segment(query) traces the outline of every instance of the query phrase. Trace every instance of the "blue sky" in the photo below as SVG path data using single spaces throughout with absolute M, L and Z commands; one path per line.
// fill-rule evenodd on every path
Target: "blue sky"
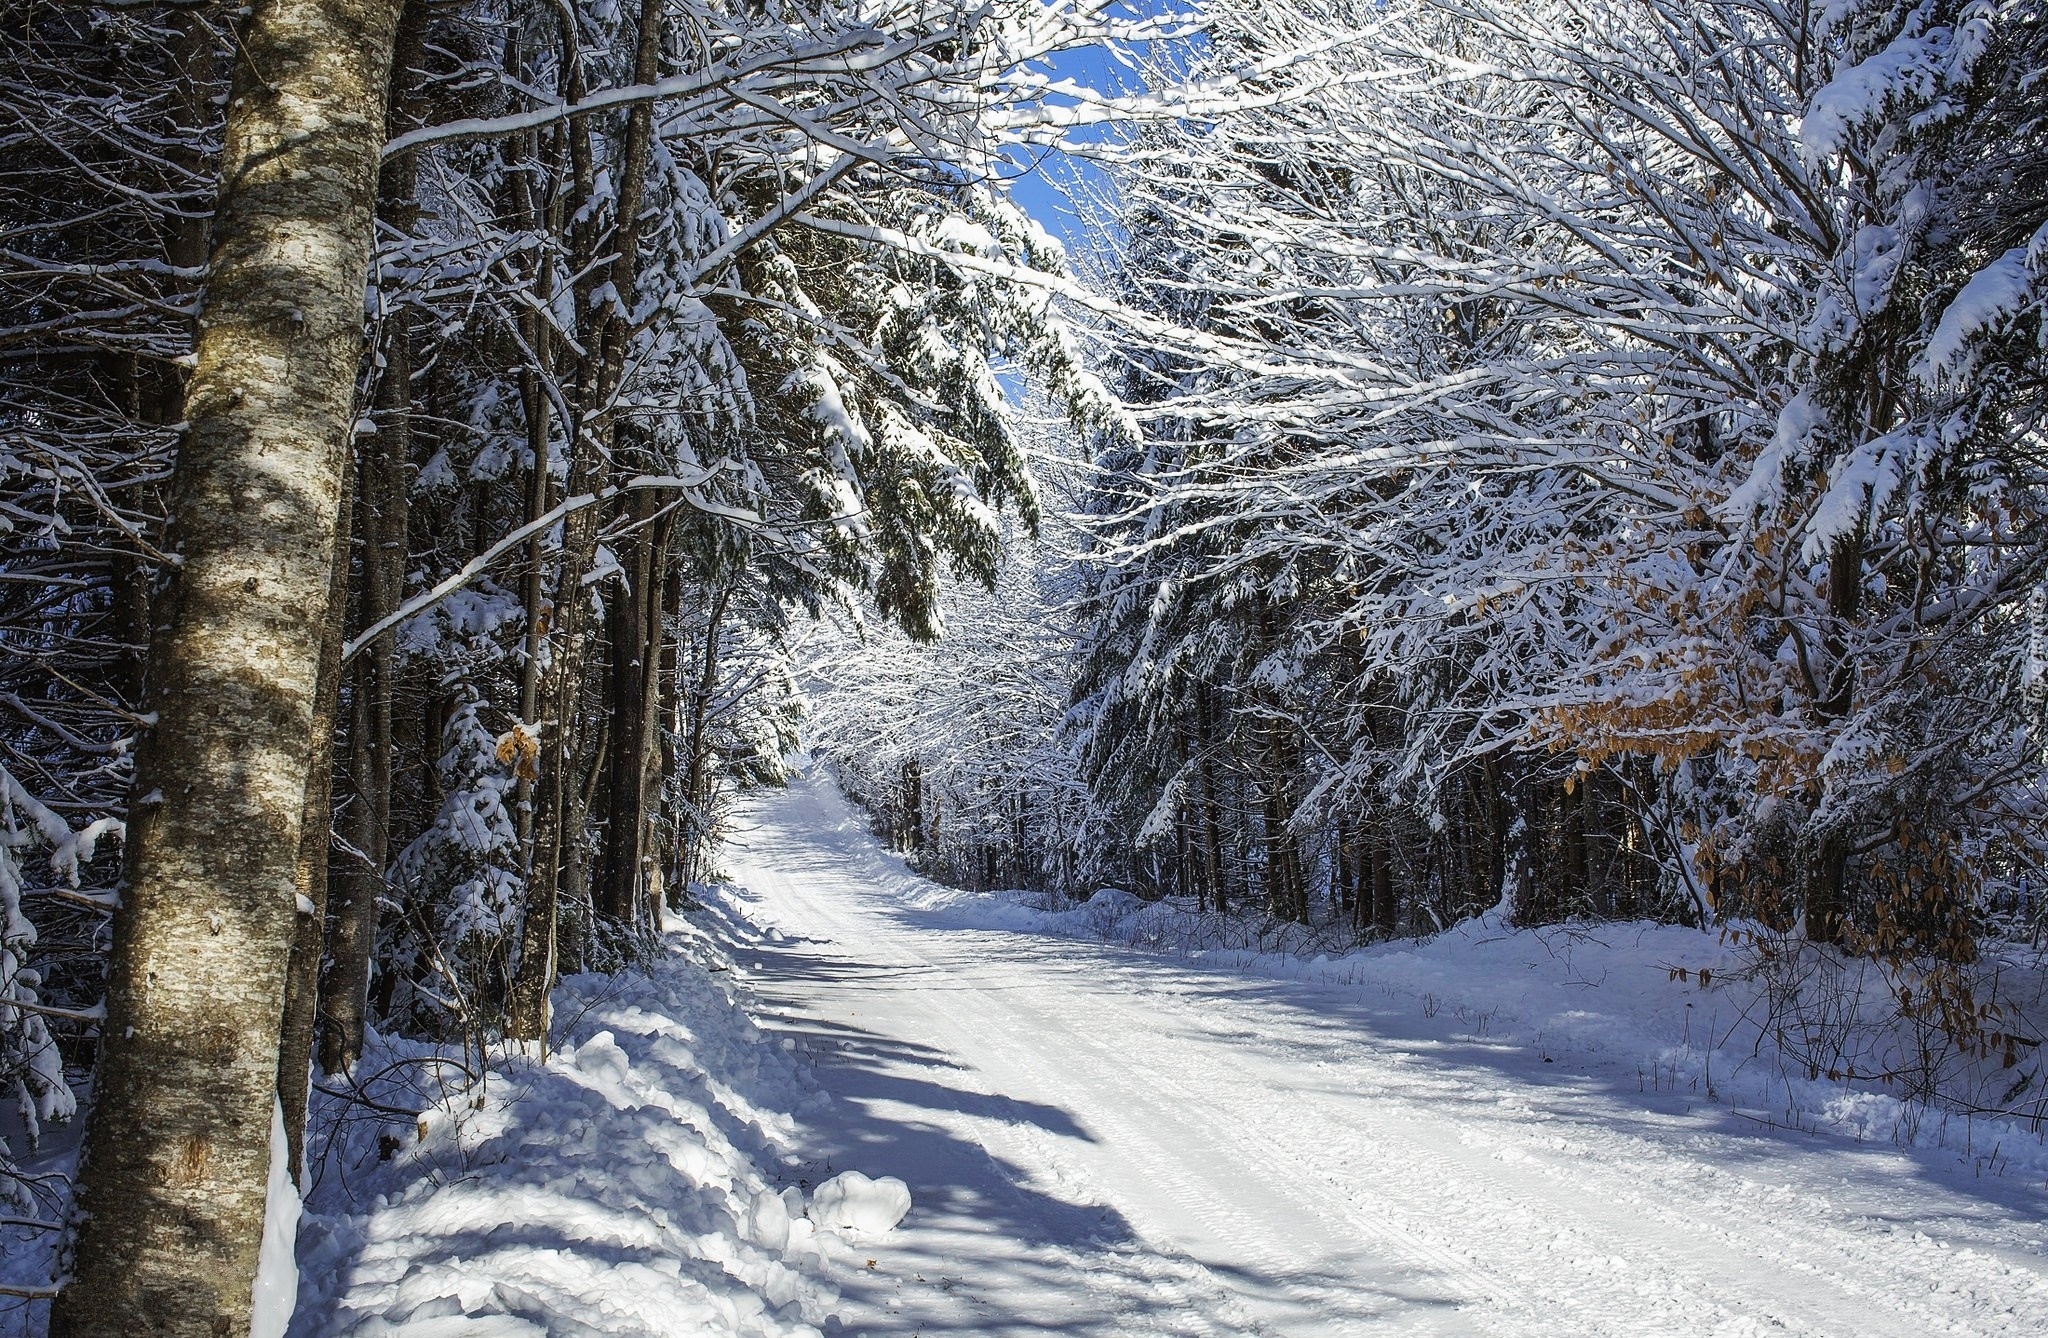
M 1016 160 L 1003 174 L 1013 198 L 1051 233 L 1066 242 L 1071 253 L 1077 256 L 1091 245 L 1069 200 L 1067 188 L 1076 182 L 1101 190 L 1106 184 L 1105 174 L 1084 160 L 1053 151 L 1015 149 Z M 1084 86 L 1113 93 L 1143 92 L 1143 83 L 1135 72 L 1118 62 L 1105 48 L 1094 46 L 1065 51 L 1034 65 L 1057 79 L 1071 80 Z M 1112 8 L 1123 13 L 1139 14 L 1188 9 L 1186 4 L 1169 4 L 1154 0 L 1128 0 Z M 1112 128 L 1079 131 L 1076 137 L 1109 138 L 1118 133 Z

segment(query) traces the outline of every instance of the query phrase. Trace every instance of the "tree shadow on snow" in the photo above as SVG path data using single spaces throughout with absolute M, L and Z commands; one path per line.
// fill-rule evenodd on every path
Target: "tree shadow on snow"
M 734 954 L 749 970 L 755 1019 L 771 1034 L 798 1040 L 834 1101 L 828 1120 L 810 1130 L 818 1158 L 804 1178 L 810 1184 L 850 1167 L 907 1181 L 914 1208 L 900 1231 L 856 1249 L 875 1265 L 840 1283 L 855 1309 L 843 1332 L 1103 1335 L 1238 1332 L 1217 1310 L 1237 1299 L 1257 1302 L 1260 1325 L 1389 1324 L 1422 1308 L 1444 1315 L 1471 1299 L 1432 1285 L 1427 1275 L 1387 1283 L 1385 1262 L 1335 1255 L 1315 1266 L 1269 1271 L 1241 1261 L 1185 1259 L 1152 1246 L 1113 1206 L 1069 1202 L 1032 1187 L 1034 1167 L 1013 1164 L 941 1121 L 947 1116 L 966 1116 L 1090 1143 L 1098 1140 L 1068 1112 L 1049 1104 L 975 1090 L 973 1076 L 943 1051 L 847 1021 L 815 1016 L 820 987 L 853 992 L 974 988 L 938 985 L 946 971 L 927 964 L 869 963 L 816 950 L 816 941 L 757 936 Z

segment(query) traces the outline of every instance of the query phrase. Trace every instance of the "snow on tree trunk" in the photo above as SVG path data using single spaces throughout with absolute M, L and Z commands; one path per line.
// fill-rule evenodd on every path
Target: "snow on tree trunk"
M 276 0 L 257 6 L 241 29 L 212 240 L 212 267 L 173 488 L 173 577 L 161 603 L 148 669 L 156 721 L 139 758 L 124 901 L 116 920 L 106 1028 L 83 1169 L 76 1273 L 52 1314 L 55 1338 L 248 1333 L 271 1182 L 280 1017 L 297 904 L 294 880 L 311 745 L 317 668 L 328 611 L 334 530 L 350 424 L 389 60 L 399 6 L 392 0 Z

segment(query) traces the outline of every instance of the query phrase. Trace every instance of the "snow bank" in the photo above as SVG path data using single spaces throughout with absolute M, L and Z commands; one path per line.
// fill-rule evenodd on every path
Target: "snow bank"
M 2038 1048 L 2022 1047 L 2009 1067 L 2002 1054 L 1964 1055 L 1946 1044 L 1935 1029 L 1899 1017 L 1895 982 L 1878 963 L 1824 957 L 1747 924 L 1713 932 L 1642 921 L 1513 929 L 1490 914 L 1432 936 L 1354 948 L 1343 933 L 1249 916 L 1216 916 L 1177 898 L 1148 904 L 1122 891 L 1104 890 L 1077 904 L 1033 892 L 972 893 L 932 884 L 889 859 L 899 872 L 886 883 L 906 909 L 969 928 L 1062 935 L 1172 953 L 1195 967 L 1295 980 L 1413 1006 L 1459 1033 L 1633 1076 L 1642 1089 L 1717 1102 L 1761 1123 L 1952 1153 L 1979 1173 L 2048 1179 L 2048 1073 Z M 1979 999 L 1995 994 L 2018 1014 L 2008 1028 L 2036 1038 L 2048 1030 L 2048 972 L 2038 951 L 2015 950 L 1978 968 Z
M 568 979 L 557 996 L 560 1048 L 545 1064 L 496 1057 L 480 1080 L 467 1079 L 449 1052 L 380 1038 L 361 1065 L 371 1097 L 398 1115 L 320 1097 L 313 1151 L 314 1178 L 298 1248 L 303 1285 L 292 1332 L 305 1338 L 528 1338 L 606 1335 L 815 1336 L 838 1303 L 832 1272 L 858 1266 L 842 1234 L 887 1232 L 911 1206 L 903 1182 L 844 1173 L 806 1195 L 793 1179 L 800 1115 L 825 1102 L 802 1063 L 758 1030 L 746 1012 L 723 947 L 700 927 L 682 924 L 669 936 L 673 955 L 646 974 Z

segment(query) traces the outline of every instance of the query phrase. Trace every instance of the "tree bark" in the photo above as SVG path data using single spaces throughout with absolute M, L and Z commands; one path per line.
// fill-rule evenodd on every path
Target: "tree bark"
M 710 705 L 716 688 L 723 619 L 734 587 L 730 580 L 717 586 L 706 612 L 703 652 L 696 683 L 690 695 L 690 718 L 684 732 L 685 774 L 682 790 L 682 811 L 678 818 L 678 856 L 674 895 L 678 901 L 688 896 L 689 883 L 703 873 L 703 856 L 712 836 L 707 819 L 709 804 Z
M 349 564 L 345 546 L 352 521 L 351 452 L 345 450 L 330 581 L 328 614 L 322 640 L 316 686 L 309 761 L 294 882 L 300 901 L 288 967 L 278 1066 L 278 1093 L 282 1108 L 289 1162 L 296 1176 L 304 1164 L 304 1139 L 317 1018 L 318 987 L 326 937 L 329 856 L 332 843 L 332 786 L 335 728 L 338 722 Z
M 643 846 L 644 886 L 646 890 L 645 919 L 650 929 L 659 931 L 666 896 L 661 838 L 668 824 L 663 802 L 677 762 L 672 729 L 677 712 L 680 666 L 678 639 L 669 634 L 680 612 L 683 584 L 681 569 L 671 550 L 675 525 L 672 516 L 660 522 L 660 584 L 646 654 L 650 668 L 644 684 L 643 717 L 648 721 L 643 784 L 643 808 L 649 816 L 649 834 Z
M 561 639 L 551 680 L 554 727 L 544 746 L 533 859 L 527 886 L 517 966 L 510 999 L 508 1032 L 516 1041 L 544 1042 L 558 957 L 557 926 L 564 861 L 580 838 L 582 810 L 574 786 L 562 774 L 578 759 L 577 717 L 586 643 L 589 599 L 582 582 L 595 554 L 598 536 L 596 508 L 586 506 L 566 519 L 552 607 Z M 567 492 L 573 496 L 597 491 L 618 421 L 612 401 L 623 382 L 632 330 L 626 315 L 635 306 L 641 214 L 653 135 L 651 104 L 643 102 L 629 110 L 610 246 L 611 259 L 601 272 L 586 262 L 595 241 L 587 235 L 577 239 L 577 312 L 591 314 L 591 325 L 578 371 L 579 421 L 566 425 L 571 439 Z M 652 83 L 659 59 L 661 0 L 642 0 L 635 63 L 635 82 Z M 577 120 L 568 129 L 579 198 L 590 202 L 596 190 L 589 126 Z M 578 39 L 572 23 L 563 23 L 563 42 L 569 73 L 565 88 L 573 101 L 582 94 Z M 599 304 L 600 274 L 610 282 L 613 298 Z
M 1580 824 L 1584 837 L 1586 859 L 1585 876 L 1595 917 L 1602 920 L 1613 919 L 1614 911 L 1612 842 L 1605 821 L 1605 807 L 1600 791 L 1605 772 L 1596 768 L 1588 772 L 1579 791 Z
M 922 777 L 918 758 L 912 755 L 903 762 L 901 771 L 902 787 L 903 848 L 914 855 L 922 852 L 926 841 Z
M 1354 841 L 1354 827 L 1345 818 L 1339 817 L 1335 824 L 1331 849 L 1331 894 L 1340 912 L 1352 918 L 1356 927 L 1362 928 L 1364 919 L 1357 896 L 1357 878 L 1355 870 Z
M 1567 918 L 1579 908 L 1579 899 L 1589 892 L 1587 845 L 1578 789 L 1590 783 L 1590 774 L 1577 776 L 1572 790 L 1568 791 L 1560 784 L 1555 795 L 1559 849 L 1554 880 L 1559 893 L 1553 915 L 1559 919 Z
M 647 716 L 647 681 L 658 667 L 649 645 L 658 646 L 660 567 L 665 555 L 657 541 L 664 527 L 653 521 L 656 496 L 643 491 L 622 508 L 641 527 L 633 534 L 628 590 L 622 591 L 611 608 L 612 690 L 610 821 L 606 830 L 601 883 L 596 900 L 599 913 L 619 923 L 637 923 L 643 892 L 647 818 L 644 771 L 655 728 Z M 637 291 L 637 254 L 646 177 L 651 159 L 652 119 L 643 106 L 629 117 L 624 151 L 625 171 L 618 204 L 616 254 L 611 270 L 620 308 L 603 322 L 603 362 L 599 377 L 600 433 L 618 474 L 631 475 L 633 458 L 647 453 L 631 444 L 636 435 L 623 430 L 608 402 L 622 384 L 632 329 L 628 316 Z M 649 84 L 658 74 L 662 27 L 662 0 L 642 0 L 638 21 L 634 79 Z
M 81 1179 L 76 1273 L 53 1307 L 53 1338 L 220 1337 L 248 1332 L 267 1199 L 285 977 L 296 918 L 294 882 L 306 793 L 321 641 L 328 620 L 337 511 L 354 394 L 388 70 L 399 5 L 393 0 L 271 0 L 257 5 L 242 28 L 226 130 L 207 293 L 173 489 L 172 550 L 180 559 L 159 605 L 147 676 L 158 722 L 142 745 L 130 818 L 127 875 L 110 964 L 108 1006 Z
M 367 1030 L 369 995 L 390 844 L 393 781 L 396 650 L 394 629 L 378 637 L 356 660 L 349 745 L 350 802 L 344 812 L 347 844 L 319 1001 L 321 1068 L 330 1076 L 351 1070 L 361 1053 Z M 376 382 L 377 431 L 364 441 L 360 468 L 361 587 L 358 598 L 361 625 L 373 626 L 401 603 L 408 555 L 410 426 L 412 366 L 409 312 L 392 312 L 380 345 L 384 363 Z M 418 123 L 417 102 L 429 10 L 421 0 L 406 3 L 395 43 L 386 131 L 393 134 Z M 409 233 L 417 220 L 417 159 L 407 154 L 382 166 L 377 214 L 394 232 Z
M 654 696 L 661 643 L 661 600 L 666 553 L 666 522 L 655 517 L 657 499 L 653 491 L 634 492 L 624 510 L 638 526 L 628 555 L 627 588 L 618 592 L 607 609 L 611 658 L 610 706 L 612 717 L 609 787 L 610 818 L 605 830 L 603 871 L 597 899 L 597 912 L 619 924 L 645 923 L 646 860 L 651 812 L 647 783 L 650 755 L 659 738 L 658 699 Z
M 1217 914 L 1227 913 L 1229 900 L 1221 828 L 1221 806 L 1216 779 L 1214 758 L 1218 744 L 1215 734 L 1211 691 L 1204 685 L 1196 684 L 1197 743 L 1201 750 L 1200 768 L 1203 851 L 1206 878 L 1213 898 L 1213 908 Z
M 1860 521 L 1855 531 L 1836 540 L 1830 551 L 1828 587 L 1829 618 L 1823 638 L 1827 663 L 1825 692 L 1816 706 L 1824 719 L 1836 722 L 1849 716 L 1854 702 L 1855 667 L 1847 633 L 1860 608 L 1864 546 L 1863 526 Z M 1813 942 L 1837 944 L 1841 941 L 1850 842 L 1844 833 L 1829 833 L 1819 844 L 1805 883 L 1805 936 Z
M 518 381 L 528 456 L 523 520 L 530 526 L 546 513 L 554 500 L 550 469 L 551 405 L 545 384 L 554 377 L 551 326 L 532 309 L 521 309 L 517 327 L 526 349 Z M 519 726 L 529 731 L 537 729 L 543 640 L 549 618 L 545 536 L 537 530 L 525 545 L 521 574 L 524 629 L 519 686 Z M 523 156 L 508 163 L 506 174 L 513 215 L 532 231 L 559 232 L 559 201 L 543 204 L 532 188 L 531 175 L 542 167 L 542 139 L 536 129 L 519 138 L 518 148 L 507 151 Z M 516 825 L 526 873 L 530 876 L 535 808 L 534 767 L 525 764 L 518 766 L 515 789 Z M 532 291 L 543 307 L 551 302 L 556 289 L 554 252 L 548 247 L 531 274 Z M 519 40 L 507 38 L 506 73 L 517 76 L 522 67 Z
M 200 178 L 203 166 L 200 148 L 208 115 L 206 105 L 220 88 L 215 31 L 204 12 L 189 10 L 168 16 L 176 84 L 172 95 L 177 142 L 165 150 L 168 157 Z M 155 563 L 143 546 L 131 542 L 120 542 L 110 556 L 110 598 L 113 634 L 118 646 L 109 681 L 124 704 L 139 707 L 144 699 Z M 195 192 L 165 219 L 162 260 L 176 271 L 197 271 L 207 260 L 209 202 Z M 175 364 L 158 362 L 137 376 L 135 414 L 137 421 L 155 426 L 177 423 L 183 419 L 186 376 Z M 183 298 L 183 280 L 167 280 L 158 294 L 170 302 Z
M 1392 937 L 1398 929 L 1398 908 L 1392 876 L 1392 842 L 1386 830 L 1387 820 L 1383 815 L 1378 821 L 1369 844 L 1371 875 L 1372 926 L 1386 937 Z
M 320 989 L 320 1063 L 325 1074 L 346 1073 L 360 1055 L 366 1034 L 369 990 L 387 865 L 392 773 L 395 658 L 392 633 L 384 634 L 357 658 L 348 744 L 350 793 L 344 826 L 348 848 L 343 858 L 328 966 Z M 402 332 L 390 341 L 377 403 L 383 420 L 375 436 L 366 440 L 361 472 L 360 530 L 362 542 L 360 621 L 368 627 L 390 613 L 402 596 L 406 494 L 405 390 L 409 361 Z
M 1290 827 L 1293 811 L 1291 780 L 1297 766 L 1286 735 L 1287 726 L 1276 720 L 1268 720 L 1263 727 L 1265 735 L 1265 774 L 1262 780 L 1262 832 L 1266 857 L 1266 894 L 1269 914 L 1279 919 L 1306 923 L 1308 918 L 1307 891 L 1297 845 Z

